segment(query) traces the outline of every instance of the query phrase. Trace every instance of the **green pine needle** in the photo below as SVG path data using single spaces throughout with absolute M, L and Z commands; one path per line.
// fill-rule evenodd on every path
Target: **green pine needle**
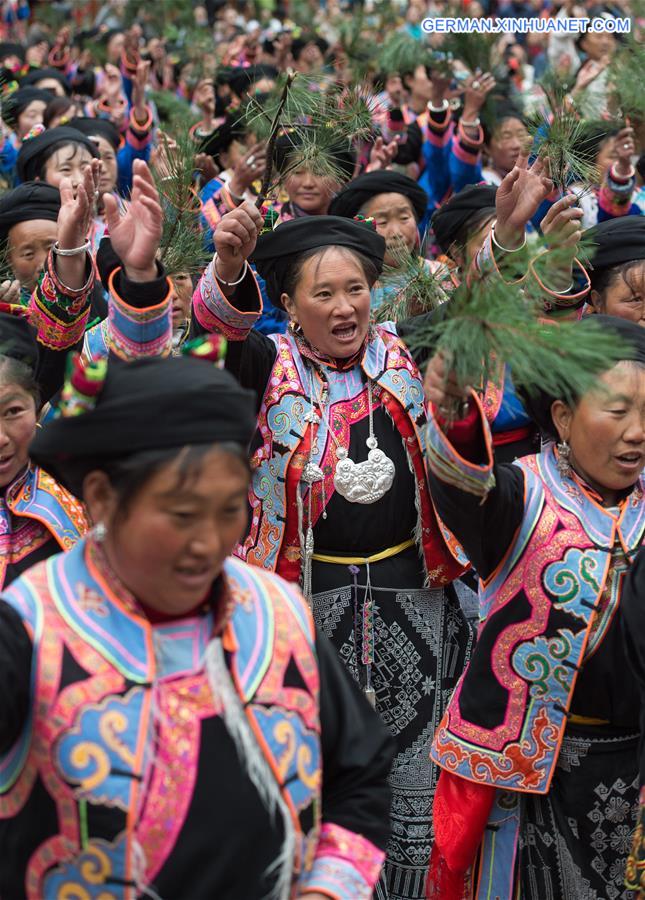
M 375 319 L 379 322 L 391 321 L 398 322 L 419 314 L 432 311 L 449 299 L 435 275 L 429 272 L 424 260 L 404 247 L 395 249 L 390 246 L 387 252 L 395 259 L 396 266 L 384 266 L 379 282 L 387 299 L 377 309 Z
M 581 329 L 578 322 L 545 322 L 536 316 L 533 304 L 527 301 L 517 286 L 506 284 L 499 276 L 488 276 L 484 279 L 460 285 L 444 308 L 445 314 L 433 323 L 423 319 L 417 332 L 409 337 L 408 343 L 412 350 L 432 348 L 433 352 L 442 352 L 450 361 L 460 385 L 480 387 L 495 376 L 499 363 L 508 364 L 516 387 L 532 395 L 541 389 L 571 402 L 592 388 L 598 375 L 614 362 L 620 361 L 624 348 L 621 341 L 613 334 L 598 328 Z
M 551 176 L 556 186 L 562 191 L 573 181 L 592 185 L 597 179 L 596 158 L 597 144 L 589 137 L 588 126 L 566 103 L 567 86 L 552 76 L 541 81 L 545 96 L 545 105 L 535 114 L 529 118 L 528 128 L 533 140 L 532 152 L 536 155 L 549 159 Z
M 429 48 L 404 32 L 396 32 L 384 42 L 378 58 L 379 68 L 382 72 L 402 74 L 412 72 L 420 65 L 431 65 L 432 54 Z
M 449 59 L 459 60 L 473 74 L 478 70 L 483 73 L 493 71 L 493 52 L 499 36 L 493 34 L 463 33 L 452 32 L 447 34 L 441 45 L 441 51 L 447 55 Z M 454 15 L 464 15 L 458 12 Z
M 204 268 L 211 256 L 205 249 L 199 219 L 200 205 L 195 195 L 193 183 L 195 145 L 186 132 L 176 138 L 177 148 L 167 153 L 168 171 L 161 176 L 155 173 L 155 181 L 159 192 L 164 215 L 162 236 L 160 244 L 159 257 L 169 274 L 180 272 L 198 273 Z
M 609 69 L 610 99 L 610 107 L 616 110 L 621 119 L 632 119 L 639 123 L 645 121 L 645 94 L 641 80 L 641 75 L 645 70 L 645 46 L 638 42 L 630 35 L 628 39 L 617 51 L 612 59 Z

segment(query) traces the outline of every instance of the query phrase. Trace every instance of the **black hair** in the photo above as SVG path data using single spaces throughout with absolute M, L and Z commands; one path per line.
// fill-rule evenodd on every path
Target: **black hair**
M 641 179 L 645 182 L 645 152 L 639 158 L 636 164 L 636 169 Z
M 0 383 L 4 385 L 14 384 L 33 398 L 37 412 L 41 406 L 41 398 L 40 389 L 35 377 L 34 371 L 27 365 L 23 362 L 13 357 L 5 356 L 0 354 Z
M 602 296 L 608 288 L 615 284 L 621 277 L 627 285 L 630 271 L 641 263 L 645 263 L 645 260 L 639 259 L 624 262 L 616 266 L 599 269 L 595 269 L 591 268 L 589 272 L 590 288 L 596 291 Z
M 76 106 L 75 102 L 68 96 L 61 97 L 57 96 L 50 101 L 45 110 L 43 117 L 43 123 L 45 128 L 49 128 L 53 119 L 58 116 L 62 116 L 68 110 Z
M 35 180 L 45 181 L 45 177 L 47 162 L 58 152 L 68 147 L 75 148 L 70 160 L 74 158 L 80 149 L 87 149 L 86 142 L 80 138 L 78 143 L 68 139 L 63 139 L 51 145 L 42 151 L 37 160 L 35 169 L 31 177 Z
M 306 262 L 318 255 L 322 256 L 333 247 L 325 246 L 311 249 L 296 256 L 285 272 L 281 291 L 292 297 L 302 274 L 303 268 Z M 370 289 L 378 279 L 378 270 L 372 261 L 366 256 L 347 247 L 335 247 L 352 255 L 360 264 Z
M 453 241 L 463 252 L 469 239 L 488 221 L 495 216 L 495 209 L 491 207 L 486 207 L 477 210 L 468 218 L 457 232 Z
M 177 462 L 177 481 L 173 489 L 180 490 L 190 481 L 199 476 L 202 468 L 204 457 L 215 448 L 233 456 L 241 462 L 250 475 L 250 465 L 246 448 L 232 442 L 223 442 L 219 444 L 202 444 L 186 446 L 182 448 L 169 448 L 141 451 L 124 457 L 100 459 L 84 459 L 73 462 L 73 471 L 68 474 L 72 489 L 77 496 L 82 497 L 82 487 L 84 479 L 90 472 L 98 470 L 106 474 L 112 487 L 116 493 L 119 507 L 118 517 L 121 521 L 126 518 L 133 503 L 149 481 L 165 466 Z
M 496 108 L 494 119 L 483 117 L 481 123 L 484 136 L 484 142 L 488 144 L 505 121 L 512 119 L 519 120 L 526 128 L 527 122 L 521 110 L 509 104 Z

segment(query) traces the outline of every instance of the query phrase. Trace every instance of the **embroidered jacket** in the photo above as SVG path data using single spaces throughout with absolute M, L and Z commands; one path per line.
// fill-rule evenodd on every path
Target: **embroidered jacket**
M 480 585 L 480 627 L 478 641 L 470 663 L 458 685 L 434 739 L 431 756 L 440 766 L 465 779 L 505 789 L 542 794 L 549 790 L 581 666 L 597 651 L 614 619 L 620 599 L 621 578 L 609 579 L 614 547 L 618 541 L 628 560 L 641 545 L 645 531 L 645 509 L 642 477 L 617 514 L 602 507 L 577 479 L 562 477 L 557 470 L 555 449 L 551 445 L 542 453 L 517 461 L 524 484 L 524 510 L 510 546 L 501 546 L 502 559 Z M 428 426 L 429 468 L 440 483 L 483 499 L 494 483 L 490 442 L 485 462 L 475 465 L 459 454 L 433 419 Z
M 9 566 L 14 572 L 29 568 L 31 555 L 36 554 L 52 537 L 61 550 L 67 551 L 88 531 L 88 522 L 83 505 L 47 473 L 38 467 L 29 466 L 24 474 L 15 480 L 6 490 L 3 502 L 0 506 L 0 585 L 5 585 Z
M 268 336 L 276 348 L 275 360 L 260 405 L 258 420 L 258 445 L 252 457 L 253 476 L 249 499 L 252 514 L 249 534 L 236 553 L 245 561 L 277 572 L 292 582 L 300 578 L 301 556 L 297 525 L 297 495 L 301 473 L 315 438 L 322 449 L 328 443 L 332 457 L 324 459 L 326 499 L 333 494 L 333 474 L 337 452 L 334 440 L 328 441 L 326 422 L 313 423 L 306 420 L 312 390 L 311 376 L 293 334 Z M 375 393 L 401 435 L 410 466 L 415 476 L 421 527 L 419 542 L 423 549 L 428 576 L 433 588 L 447 584 L 462 573 L 467 563 L 459 545 L 437 519 L 428 490 L 424 463 L 425 401 L 419 371 L 391 322 L 375 328 L 359 364 L 349 371 L 328 370 L 330 404 L 355 401 L 355 419 L 366 416 L 365 398 L 360 399 L 363 373 L 375 383 Z M 262 311 L 262 302 L 256 282 L 257 302 L 255 312 L 244 312 L 233 307 L 221 292 L 209 264 L 193 297 L 194 319 L 207 331 L 219 331 L 231 342 L 244 341 Z M 349 425 L 349 418 L 335 417 L 336 439 L 347 446 Z M 325 507 L 317 500 L 314 515 L 319 516 Z M 316 391 L 322 390 L 317 376 Z
M 31 714 L 15 746 L 0 759 L 0 845 L 7 828 L 18 828 L 27 842 L 25 890 L 27 898 L 82 896 L 132 900 L 156 881 L 176 852 L 181 856 L 182 838 L 194 803 L 202 801 L 196 779 L 224 753 L 205 724 L 222 713 L 210 687 L 203 658 L 212 635 L 220 632 L 228 667 L 251 729 L 274 775 L 295 830 L 293 896 L 306 890 L 323 892 L 336 900 L 369 900 L 385 855 L 369 840 L 321 817 L 322 766 L 318 667 L 311 614 L 301 594 L 280 579 L 230 558 L 224 565 L 220 611 L 151 626 L 132 597 L 115 583 L 94 543 L 86 541 L 27 572 L 3 597 L 23 620 L 33 643 Z M 213 807 L 215 818 L 225 822 L 229 810 Z M 244 859 L 219 861 L 232 872 Z M 234 771 L 221 773 L 221 777 L 238 777 L 238 759 Z M 203 832 L 208 823 L 202 819 L 191 824 Z

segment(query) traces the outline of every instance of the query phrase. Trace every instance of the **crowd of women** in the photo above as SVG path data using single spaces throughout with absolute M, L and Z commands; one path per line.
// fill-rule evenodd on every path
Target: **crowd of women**
M 621 50 L 613 34 L 560 38 L 503 36 L 492 45 L 490 72 L 449 56 L 432 68 L 419 20 L 443 12 L 442 3 L 388 9 L 390 36 L 417 43 L 423 63 L 370 67 L 369 43 L 385 20 L 379 5 L 284 7 L 177 2 L 164 32 L 150 4 L 2 3 L 0 194 L 0 721 L 0 898 L 379 900 L 627 900 L 645 896 L 645 523 L 645 164 L 642 125 L 612 111 L 612 57 Z M 596 378 L 576 396 L 535 372 L 531 393 L 516 385 L 506 360 L 490 358 L 483 383 L 462 383 L 452 359 L 429 340 L 472 284 L 513 284 L 546 328 L 573 323 L 580 342 L 599 330 L 615 337 L 615 356 L 595 361 Z M 270 141 L 261 140 L 244 108 L 270 108 L 296 77 L 321 95 L 355 87 L 357 60 L 373 117 L 369 129 L 335 147 L 329 172 L 307 157 L 317 129 L 276 118 Z M 546 95 L 536 79 L 546 68 L 569 84 L 565 110 L 585 131 L 586 166 L 559 183 L 547 154 L 533 152 L 529 113 Z M 193 240 L 203 264 L 171 251 L 183 233 L 174 191 L 188 152 Z M 576 14 L 578 8 L 536 5 L 544 17 Z M 358 15 L 360 40 L 350 50 L 343 36 Z M 198 59 L 190 45 L 201 34 L 213 43 Z M 171 109 L 190 118 L 189 134 L 179 133 Z M 73 21 L 52 26 L 44 7 Z M 583 9 L 610 21 L 615 9 Z M 474 0 L 464 14 L 484 14 Z

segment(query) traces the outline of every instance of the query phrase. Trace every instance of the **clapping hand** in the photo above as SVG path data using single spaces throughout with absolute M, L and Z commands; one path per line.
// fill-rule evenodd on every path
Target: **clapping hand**
M 157 276 L 155 257 L 160 244 L 163 226 L 163 214 L 158 193 L 150 170 L 143 160 L 135 160 L 133 166 L 133 182 L 130 200 L 124 211 L 120 211 L 117 199 L 111 195 L 105 195 L 104 199 L 106 219 L 112 246 L 124 265 L 126 274 L 131 280 L 141 282 L 154 280 Z
M 529 168 L 527 156 L 521 156 L 514 167 L 503 180 L 496 193 L 496 214 L 495 235 L 498 242 L 504 249 L 513 250 L 523 245 L 526 226 L 541 204 L 553 190 L 554 185 L 549 176 L 548 159 L 537 158 Z

